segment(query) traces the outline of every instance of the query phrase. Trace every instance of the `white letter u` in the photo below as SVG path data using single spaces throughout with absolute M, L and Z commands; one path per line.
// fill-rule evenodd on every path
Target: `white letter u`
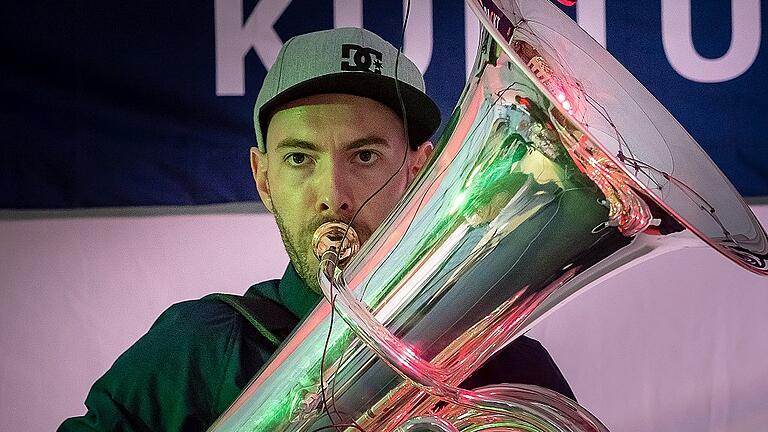
M 761 40 L 761 27 L 760 0 L 731 0 L 732 18 L 731 26 L 732 34 L 729 49 L 722 57 L 715 59 L 703 58 L 695 49 L 692 38 L 691 11 L 691 0 L 662 0 L 661 5 L 662 37 L 663 45 L 669 64 L 682 76 L 693 81 L 707 83 L 721 82 L 736 78 L 746 71 L 753 63 L 759 51 Z

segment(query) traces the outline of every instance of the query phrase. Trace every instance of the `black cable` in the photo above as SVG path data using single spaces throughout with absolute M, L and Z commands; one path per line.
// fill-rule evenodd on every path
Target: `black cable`
M 399 62 L 401 53 L 403 49 L 403 43 L 410 12 L 410 0 L 408 0 L 406 6 L 401 34 L 400 43 L 395 60 L 394 81 L 396 92 L 402 115 L 404 135 L 406 142 L 402 159 L 400 165 L 385 182 L 362 203 L 348 223 L 344 233 L 339 247 L 339 251 L 343 250 L 346 237 L 353 223 L 365 205 L 385 188 L 397 175 L 403 168 L 407 159 L 408 151 L 410 145 L 407 115 L 398 77 Z M 317 429 L 320 430 L 334 428 L 338 431 L 338 426 L 347 427 L 354 427 L 359 430 L 364 431 L 353 419 L 352 423 L 340 424 L 335 424 L 327 400 L 325 393 L 326 392 L 323 373 L 326 355 L 332 332 L 333 319 L 335 314 L 335 297 L 331 290 L 331 297 L 329 300 L 331 307 L 328 332 L 322 353 L 320 368 L 320 383 L 323 406 L 332 425 Z M 341 421 L 341 417 L 335 407 L 334 395 L 330 394 L 334 412 Z M 338 264 L 339 257 L 337 253 L 333 262 L 334 271 Z M 343 352 L 339 360 L 343 357 Z M 331 386 L 332 390 L 336 386 Z
M 328 426 L 323 426 L 312 430 L 311 432 L 317 432 L 333 428 L 342 427 L 351 427 L 361 431 L 365 432 L 365 430 L 355 423 L 338 423 L 340 424 L 336 424 Z

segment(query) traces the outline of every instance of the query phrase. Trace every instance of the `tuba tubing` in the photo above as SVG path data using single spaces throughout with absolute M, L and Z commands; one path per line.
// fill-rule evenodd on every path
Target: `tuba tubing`
M 604 431 L 608 429 L 582 406 L 556 393 L 533 386 L 502 384 L 467 391 L 458 386 L 488 359 L 543 318 L 596 283 L 638 263 L 679 247 L 709 245 L 737 264 L 757 274 L 768 275 L 768 242 L 763 228 L 729 182 L 677 121 L 636 79 L 571 20 L 546 0 L 467 0 L 483 26 L 474 69 L 430 159 L 391 214 L 352 258 L 348 248 L 355 240 L 333 244 L 345 225 L 334 224 L 332 235 L 318 231 L 319 280 L 326 299 L 297 328 L 210 431 L 318 431 L 322 430 L 413 431 L 525 430 L 530 431 Z M 342 254 L 344 270 L 335 265 L 335 253 Z

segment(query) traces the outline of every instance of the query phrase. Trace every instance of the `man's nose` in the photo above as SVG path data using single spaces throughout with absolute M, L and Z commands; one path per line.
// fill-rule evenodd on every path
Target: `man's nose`
M 337 218 L 348 219 L 351 215 L 353 205 L 351 191 L 347 179 L 350 177 L 341 168 L 333 167 L 326 170 L 322 176 L 318 179 L 318 189 L 319 193 L 317 205 L 317 211 L 322 215 Z

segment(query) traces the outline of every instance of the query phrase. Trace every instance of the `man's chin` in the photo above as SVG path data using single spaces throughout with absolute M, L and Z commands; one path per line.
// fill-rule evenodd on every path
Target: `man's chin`
M 321 290 L 317 279 L 317 274 L 319 266 L 314 256 L 311 257 L 305 256 L 301 258 L 294 256 L 289 253 L 293 265 L 298 275 L 311 290 L 321 294 Z
M 285 247 L 291 261 L 298 275 L 310 289 L 320 294 L 323 294 L 318 281 L 319 261 L 312 250 L 311 239 L 314 234 L 314 230 L 311 232 L 305 231 L 294 236 L 290 235 L 282 218 L 279 212 L 275 209 L 275 218 Z M 357 226 L 353 226 L 358 235 L 361 244 L 368 240 L 370 236 L 370 231 Z M 305 253 L 298 253 L 302 250 L 308 251 Z M 317 227 L 321 226 L 318 222 Z M 311 226 L 316 224 L 308 224 Z

